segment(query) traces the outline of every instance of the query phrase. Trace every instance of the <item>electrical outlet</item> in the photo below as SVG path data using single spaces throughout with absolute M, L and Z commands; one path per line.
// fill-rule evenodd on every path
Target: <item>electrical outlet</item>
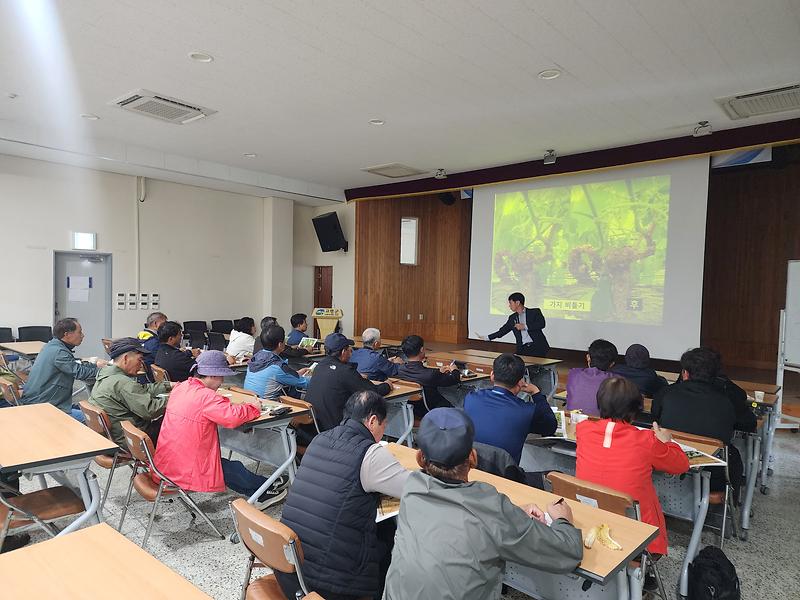
M 420 321 L 423 320 L 423 315 L 421 312 L 419 315 L 419 319 Z

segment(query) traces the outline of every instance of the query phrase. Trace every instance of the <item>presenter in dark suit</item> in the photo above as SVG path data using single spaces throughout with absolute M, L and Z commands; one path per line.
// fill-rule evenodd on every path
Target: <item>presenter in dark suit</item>
M 512 331 L 516 341 L 516 355 L 546 357 L 550 347 L 544 334 L 545 320 L 544 316 L 539 308 L 525 308 L 525 298 L 522 293 L 514 292 L 508 298 L 509 309 L 513 311 L 506 322 L 498 331 L 485 336 L 479 336 L 483 339 L 491 340 L 505 336 Z

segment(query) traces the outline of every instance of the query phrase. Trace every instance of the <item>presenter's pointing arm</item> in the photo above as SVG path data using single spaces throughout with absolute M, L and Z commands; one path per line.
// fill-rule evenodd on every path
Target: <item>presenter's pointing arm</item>
M 497 331 L 488 335 L 488 339 L 491 340 L 505 336 L 509 333 L 514 329 L 515 321 L 514 316 L 515 318 L 516 314 L 512 314 L 508 319 L 506 323 Z

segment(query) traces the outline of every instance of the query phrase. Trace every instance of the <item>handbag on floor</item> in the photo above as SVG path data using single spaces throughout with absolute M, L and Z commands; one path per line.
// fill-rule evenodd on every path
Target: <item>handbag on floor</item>
M 708 546 L 703 548 L 689 565 L 688 572 L 688 593 L 687 600 L 740 600 L 740 582 L 734 566 L 721 549 L 714 546 Z

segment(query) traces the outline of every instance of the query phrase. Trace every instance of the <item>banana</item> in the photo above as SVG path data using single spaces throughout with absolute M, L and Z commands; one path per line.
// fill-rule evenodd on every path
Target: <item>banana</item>
M 585 536 L 584 541 L 584 545 L 587 549 L 591 549 L 596 539 L 598 532 L 599 527 L 592 527 Z
M 596 540 L 599 540 L 602 545 L 613 550 L 621 550 L 622 546 L 611 537 L 610 532 L 610 527 L 606 524 L 600 524 L 602 525 L 593 527 L 589 530 L 584 539 L 584 545 L 587 549 L 591 549 Z

